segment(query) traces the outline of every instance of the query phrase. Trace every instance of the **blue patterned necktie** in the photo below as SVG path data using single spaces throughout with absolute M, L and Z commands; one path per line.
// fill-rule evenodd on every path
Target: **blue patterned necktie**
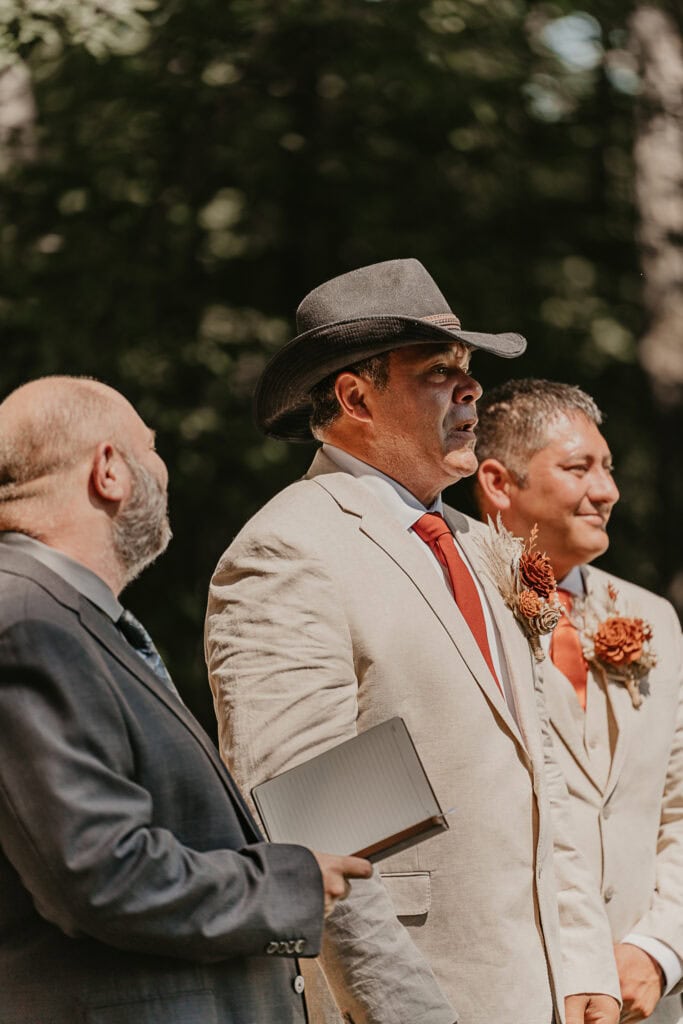
M 130 611 L 124 609 L 116 624 L 120 631 L 137 653 L 147 664 L 152 670 L 160 681 L 179 699 L 181 698 L 150 636 L 144 627 Z

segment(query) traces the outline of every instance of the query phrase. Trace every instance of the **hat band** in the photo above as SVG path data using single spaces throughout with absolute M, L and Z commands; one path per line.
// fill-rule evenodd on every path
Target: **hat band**
M 443 327 L 447 329 L 461 329 L 461 323 L 458 317 L 452 313 L 441 313 L 418 318 L 420 319 L 435 324 L 436 326 Z

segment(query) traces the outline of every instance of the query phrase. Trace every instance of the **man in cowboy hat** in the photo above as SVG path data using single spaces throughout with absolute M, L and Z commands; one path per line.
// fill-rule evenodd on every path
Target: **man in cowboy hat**
M 441 489 L 475 472 L 476 402 L 482 391 L 467 369 L 474 348 L 513 358 L 526 347 L 522 336 L 466 332 L 421 263 L 409 258 L 362 268 L 323 284 L 304 299 L 297 313 L 298 336 L 265 367 L 256 395 L 257 422 L 272 437 L 323 442 L 305 479 L 282 491 L 249 522 L 221 558 L 212 580 L 207 617 L 206 650 L 223 752 L 244 790 L 396 714 L 404 717 L 442 806 L 455 808 L 450 831 L 383 861 L 380 878 L 354 885 L 345 909 L 332 915 L 322 956 L 326 977 L 346 1021 L 363 1024 L 537 1024 L 617 1021 L 618 988 L 606 916 L 583 863 L 567 839 L 567 803 L 558 770 L 546 775 L 529 645 L 489 581 L 480 576 L 482 526 L 442 504 Z M 308 1003 L 316 1023 L 324 1018 L 321 1005 Z
M 477 498 L 483 515 L 501 519 L 515 535 L 526 537 L 536 527 L 539 546 L 546 551 L 558 580 L 560 599 L 568 611 L 548 641 L 548 656 L 543 663 L 544 689 L 558 760 L 568 784 L 574 816 L 574 835 L 600 887 L 612 929 L 624 1007 L 629 1020 L 649 1019 L 657 1024 L 679 1024 L 683 970 L 683 647 L 677 613 L 667 600 L 590 565 L 608 546 L 607 523 L 619 494 L 612 473 L 612 456 L 600 429 L 602 416 L 594 401 L 578 387 L 546 380 L 522 379 L 508 382 L 488 393 L 479 410 Z M 624 658 L 625 669 L 610 659 L 612 651 Z M 630 672 L 637 687 L 626 685 Z

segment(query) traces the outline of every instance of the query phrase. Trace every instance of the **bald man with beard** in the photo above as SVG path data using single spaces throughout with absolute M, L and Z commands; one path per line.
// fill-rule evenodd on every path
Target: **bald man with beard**
M 4 1024 L 235 1024 L 303 1024 L 305 1014 L 296 957 L 318 954 L 324 917 L 349 890 L 348 877 L 367 876 L 372 868 L 365 860 L 317 854 L 295 845 L 266 844 L 208 737 L 185 707 L 149 635 L 118 600 L 121 590 L 164 550 L 171 536 L 167 514 L 167 470 L 154 445 L 154 434 L 120 393 L 93 380 L 57 377 L 30 382 L 0 403 L 0 1021 Z

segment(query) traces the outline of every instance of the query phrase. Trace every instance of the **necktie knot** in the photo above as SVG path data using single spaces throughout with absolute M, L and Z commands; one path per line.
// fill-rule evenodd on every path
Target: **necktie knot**
M 451 530 L 441 515 L 437 513 L 425 513 L 414 523 L 412 528 L 417 535 L 427 544 L 432 544 L 446 534 L 450 534 Z
M 119 630 L 140 657 L 154 673 L 164 686 L 177 696 L 179 696 L 176 688 L 161 657 L 154 644 L 151 637 L 145 628 L 129 610 L 124 609 L 116 623 Z
M 154 646 L 150 636 L 144 627 L 129 610 L 124 609 L 116 623 L 119 629 L 128 641 L 138 652 L 147 654 L 152 650 Z

